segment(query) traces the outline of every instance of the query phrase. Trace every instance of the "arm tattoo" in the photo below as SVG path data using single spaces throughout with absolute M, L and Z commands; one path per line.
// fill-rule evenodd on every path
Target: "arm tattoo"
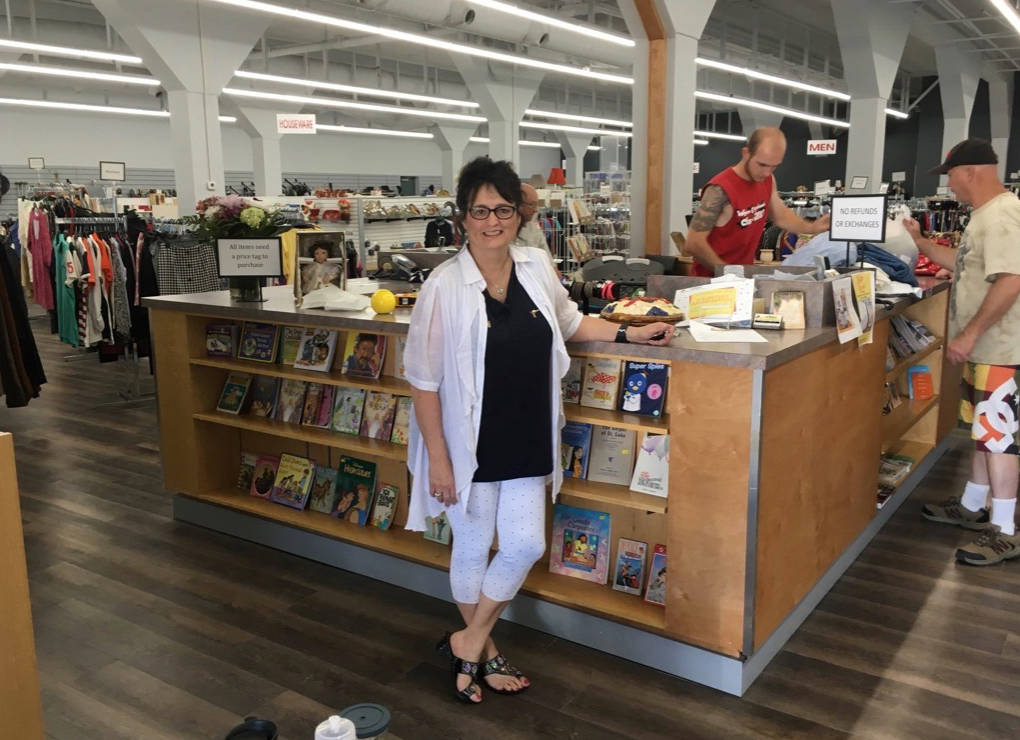
M 710 231 L 715 225 L 721 213 L 729 201 L 724 190 L 719 185 L 710 185 L 705 188 L 701 201 L 699 209 L 692 219 L 688 229 L 695 231 L 704 232 Z

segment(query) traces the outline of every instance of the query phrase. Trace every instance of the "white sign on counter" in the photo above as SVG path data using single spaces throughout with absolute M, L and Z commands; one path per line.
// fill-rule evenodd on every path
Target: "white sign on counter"
M 220 277 L 282 277 L 282 245 L 279 237 L 268 238 L 226 238 L 217 240 L 217 258 Z
M 316 118 L 315 114 L 277 114 L 277 134 L 316 134 Z
M 844 195 L 831 197 L 831 220 L 829 234 L 830 239 L 836 241 L 863 241 L 877 243 L 884 243 L 885 239 L 887 195 Z

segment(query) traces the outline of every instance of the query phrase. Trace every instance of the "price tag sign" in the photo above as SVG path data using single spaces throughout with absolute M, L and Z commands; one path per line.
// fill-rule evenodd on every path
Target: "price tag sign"
M 217 250 L 218 272 L 220 277 L 282 277 L 282 245 L 279 236 L 268 238 L 226 238 L 217 240 Z
M 831 218 L 829 236 L 832 241 L 860 241 L 876 243 L 883 243 L 885 239 L 887 195 L 858 195 L 844 196 L 833 196 L 831 202 Z

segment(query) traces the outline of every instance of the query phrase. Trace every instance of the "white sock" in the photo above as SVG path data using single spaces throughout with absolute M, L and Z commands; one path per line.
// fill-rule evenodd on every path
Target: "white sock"
M 998 525 L 1003 535 L 1012 536 L 1015 534 L 1015 521 L 1014 521 L 1017 499 L 1003 499 L 993 498 L 991 512 L 991 524 Z
M 986 507 L 987 496 L 990 489 L 990 485 L 983 485 L 968 481 L 965 488 L 961 501 L 963 507 L 972 512 L 976 512 Z

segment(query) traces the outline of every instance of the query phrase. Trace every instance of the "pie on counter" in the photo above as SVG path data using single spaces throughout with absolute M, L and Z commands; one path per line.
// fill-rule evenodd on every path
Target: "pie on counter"
M 662 322 L 672 323 L 684 320 L 685 316 L 673 303 L 664 298 L 638 297 L 617 300 L 606 305 L 601 312 L 601 318 L 615 322 L 645 323 Z

